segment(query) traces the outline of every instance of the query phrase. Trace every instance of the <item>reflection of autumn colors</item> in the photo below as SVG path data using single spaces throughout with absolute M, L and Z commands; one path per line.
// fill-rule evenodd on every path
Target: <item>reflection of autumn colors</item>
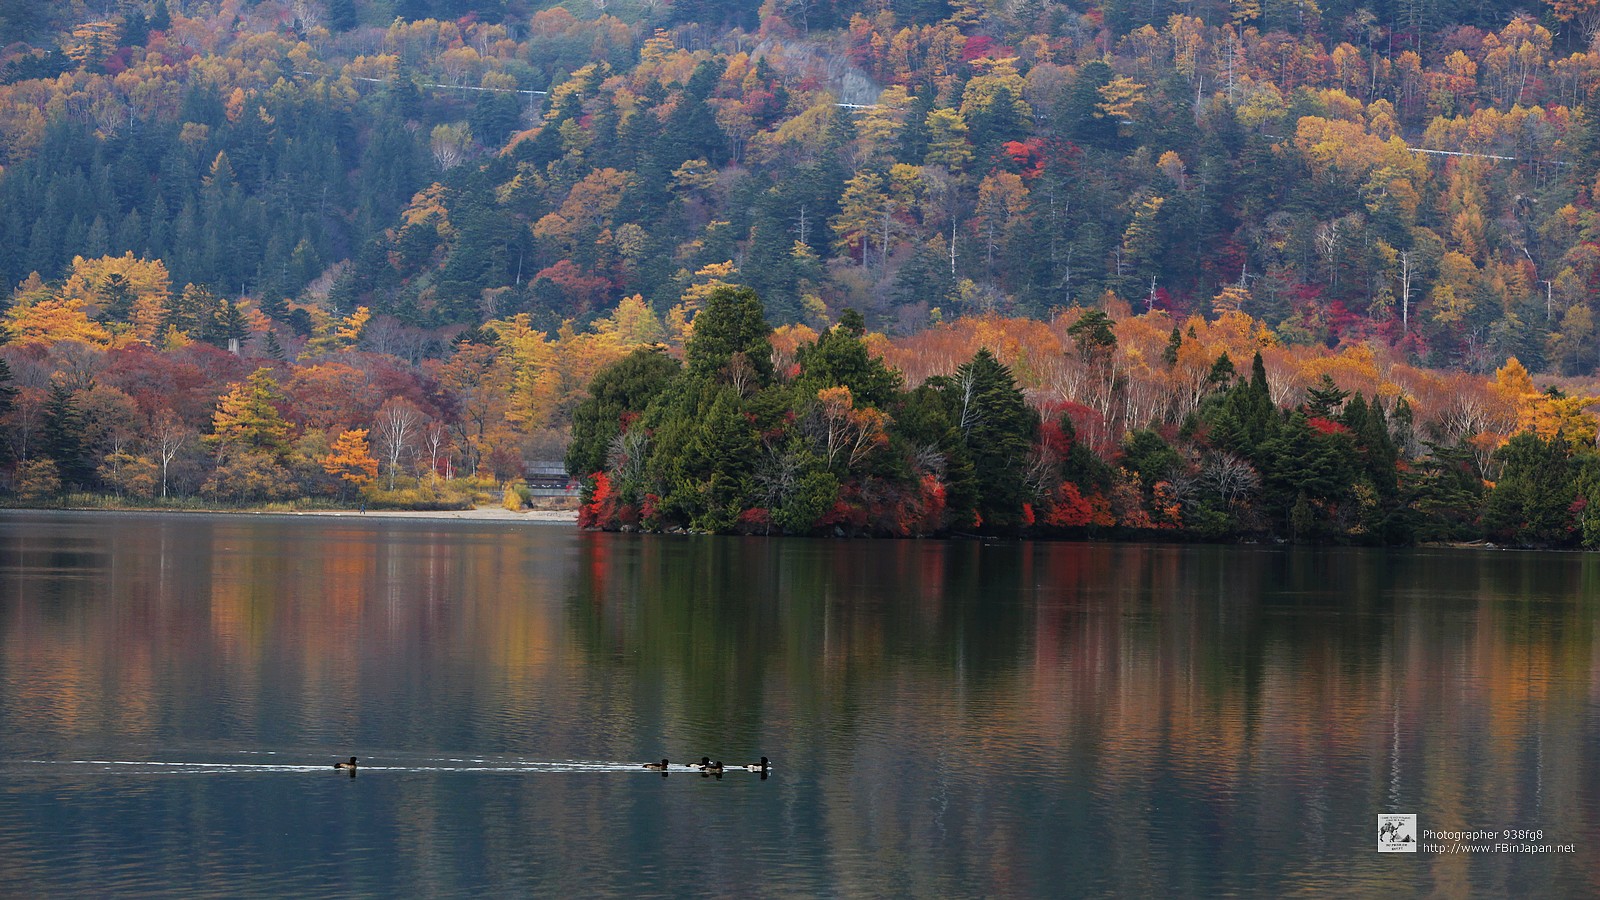
M 172 704 L 202 694 L 224 714 L 248 721 L 272 692 L 289 691 L 302 726 L 338 732 L 359 722 L 361 705 L 370 701 L 371 666 L 422 669 L 425 661 L 407 656 L 423 648 L 492 671 L 516 670 L 552 655 L 550 619 L 558 613 L 547 604 L 515 602 L 510 598 L 560 596 L 561 569 L 546 567 L 520 543 L 492 533 L 458 541 L 404 525 L 383 529 L 344 526 L 335 520 L 239 519 L 187 517 L 115 518 L 96 534 L 95 553 L 73 556 L 70 569 L 47 564 L 60 551 L 29 550 L 59 540 L 67 528 L 43 529 L 38 538 L 9 542 L 5 549 L 15 560 L 3 646 L 8 704 L 37 705 L 36 721 L 60 737 L 111 729 L 126 735 L 159 732 Z
M 1021 873 L 1050 871 L 1060 850 L 1029 837 L 1038 824 L 1024 809 L 982 816 L 997 782 L 1020 778 L 1056 800 L 1039 800 L 1067 840 L 1106 833 L 1123 865 L 1106 874 L 1106 888 L 1143 893 L 1179 878 L 1180 894 L 1224 884 L 1216 868 L 1243 846 L 1303 847 L 1301 865 L 1265 877 L 1334 885 L 1354 876 L 1405 888 L 1412 883 L 1368 854 L 1367 822 L 1380 810 L 1417 810 L 1432 827 L 1460 829 L 1528 821 L 1579 846 L 1579 856 L 1532 865 L 1533 878 L 1564 884 L 1587 867 L 1598 810 L 1580 783 L 1594 762 L 1584 708 L 1595 697 L 1593 607 L 1579 588 L 1596 564 L 1578 557 L 1421 552 L 1405 554 L 1056 544 L 788 543 L 609 537 L 584 536 L 585 572 L 605 573 L 579 592 L 588 602 L 639 607 L 636 617 L 589 615 L 596 629 L 584 639 L 595 652 L 657 654 L 664 679 L 682 683 L 690 708 L 715 702 L 728 685 L 756 680 L 766 697 L 803 698 L 795 708 L 765 709 L 769 733 L 827 736 L 815 745 L 814 764 L 850 773 L 824 786 L 833 840 L 913 857 L 920 847 L 959 847 L 985 861 L 994 892 L 1045 891 L 1048 885 L 1017 883 Z M 1440 856 L 1428 875 L 1445 895 L 1482 878 L 1505 879 L 1513 863 Z M 862 787 L 892 778 L 934 780 L 953 820 L 939 827 L 922 793 Z M 866 894 L 900 889 L 873 856 L 839 878 Z M 679 617 L 676 626 L 632 628 L 656 617 Z M 765 646 L 756 674 L 745 656 Z M 936 893 L 940 878 L 930 872 L 924 892 Z
M 1600 648 L 1592 622 L 1600 562 L 1575 555 L 1067 544 L 807 541 L 576 533 L 562 528 L 272 518 L 27 516 L 0 522 L 0 710 L 13 731 L 0 739 L 0 759 L 96 748 L 137 755 L 207 742 L 283 752 L 346 746 L 578 759 L 769 755 L 779 763 L 770 786 L 787 810 L 781 838 L 807 863 L 807 886 L 840 895 L 1051 894 L 1068 882 L 1087 892 L 1204 894 L 1323 890 L 1558 893 L 1589 890 L 1600 844 L 1600 792 L 1591 708 L 1600 700 Z M 647 816 L 622 794 L 573 779 L 507 782 L 469 822 L 516 830 L 554 817 L 570 824 L 551 843 L 622 871 L 635 846 L 612 835 L 615 815 Z M 1402 868 L 1372 852 L 1371 822 L 1377 812 L 1416 812 L 1427 829 L 1538 828 L 1578 853 L 1540 859 L 1427 855 Z M 394 827 L 415 884 L 451 891 L 452 857 L 428 848 L 440 829 L 460 828 L 450 789 L 430 781 L 398 805 Z M 483 853 L 517 859 L 523 844 L 498 831 Z M 726 861 L 725 884 L 759 884 L 760 870 Z M 665 810 L 648 831 L 702 826 Z

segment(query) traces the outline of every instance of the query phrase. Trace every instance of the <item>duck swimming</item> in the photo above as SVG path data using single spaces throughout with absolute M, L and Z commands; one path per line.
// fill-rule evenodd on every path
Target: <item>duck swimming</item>
M 357 757 L 351 756 L 348 762 L 339 762 L 334 764 L 334 769 L 347 770 L 353 774 L 357 768 Z
M 754 772 L 767 772 L 770 768 L 770 763 L 767 757 L 762 756 L 759 763 L 748 764 L 742 767 L 746 770 Z
M 664 757 L 659 763 L 648 763 L 643 765 L 643 768 L 653 770 L 664 771 L 669 768 L 669 761 Z

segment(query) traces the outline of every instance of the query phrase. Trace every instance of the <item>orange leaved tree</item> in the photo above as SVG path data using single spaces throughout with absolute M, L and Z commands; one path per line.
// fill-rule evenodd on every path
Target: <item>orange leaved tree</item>
M 378 471 L 378 462 L 371 455 L 367 437 L 368 429 L 343 430 L 335 440 L 328 454 L 319 459 L 323 468 L 329 475 L 338 475 L 345 484 L 359 488 L 374 480 Z

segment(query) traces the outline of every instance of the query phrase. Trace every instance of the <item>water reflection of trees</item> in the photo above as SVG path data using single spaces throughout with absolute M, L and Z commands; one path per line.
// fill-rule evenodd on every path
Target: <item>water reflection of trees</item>
M 1069 829 L 1104 833 L 1123 862 L 1143 860 L 1198 894 L 1223 884 L 1237 845 L 1297 834 L 1327 881 L 1384 873 L 1329 849 L 1365 840 L 1373 810 L 1416 806 L 1452 828 L 1499 820 L 1543 821 L 1576 839 L 1594 827 L 1594 787 L 1579 782 L 1594 767 L 1582 710 L 1595 697 L 1594 562 L 1585 557 L 1306 549 L 889 542 L 874 544 L 597 535 L 585 539 L 574 632 L 596 662 L 626 659 L 642 676 L 668 679 L 708 718 L 749 716 L 752 706 L 837 737 L 818 762 L 867 775 L 944 779 L 937 792 L 953 805 L 994 806 L 985 793 L 1025 783 L 1007 802 Z M 1108 873 L 1090 857 L 1039 846 L 1027 836 L 1038 820 L 985 821 L 992 834 L 938 831 L 911 792 L 885 792 L 865 811 L 855 787 L 827 787 L 840 838 L 911 848 L 987 846 L 1034 871 L 1066 870 L 1065 858 Z M 1473 862 L 1441 861 L 1427 876 L 1446 891 Z M 1142 891 L 1137 865 L 1123 865 L 1107 887 Z M 870 866 L 854 872 L 864 890 L 892 890 Z M 962 775 L 970 771 L 1011 774 L 984 785 Z M 881 759 L 917 759 L 915 769 L 901 770 Z M 1560 862 L 1540 877 L 1559 879 Z
M 992 893 L 1048 892 L 1057 882 L 1088 890 L 1212 892 L 1220 885 L 1285 886 L 1291 877 L 1417 889 L 1367 851 L 1372 812 L 1417 810 L 1439 829 L 1536 822 L 1580 853 L 1527 866 L 1443 857 L 1411 872 L 1445 894 L 1475 878 L 1534 892 L 1600 867 L 1600 764 L 1591 709 L 1600 699 L 1595 623 L 1600 561 L 1588 555 L 908 541 L 850 542 L 628 535 L 155 516 L 124 527 L 62 528 L 64 552 L 39 544 L 49 529 L 0 529 L 0 719 L 24 724 L 45 747 L 105 734 L 157 743 L 218 725 L 241 741 L 382 740 L 392 745 L 599 757 L 752 751 L 781 761 L 775 789 L 793 773 L 822 773 L 790 836 L 829 870 L 820 882 L 836 893 L 928 893 L 985 883 Z M 618 799 L 563 786 L 509 790 L 488 808 L 515 822 L 562 802 L 599 823 Z M 1294 834 L 1289 859 L 1267 865 L 1237 848 Z M 643 804 L 628 813 L 646 834 L 658 810 Z

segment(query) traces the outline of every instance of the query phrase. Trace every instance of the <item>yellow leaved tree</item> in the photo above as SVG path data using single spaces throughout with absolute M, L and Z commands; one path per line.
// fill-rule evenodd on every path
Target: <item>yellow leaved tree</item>
M 167 310 L 171 294 L 171 278 L 162 260 L 138 258 L 129 250 L 122 255 L 87 259 L 81 256 L 74 257 L 71 268 L 59 292 L 61 297 L 75 299 L 97 308 L 98 318 L 114 334 L 130 334 L 139 341 L 154 344 L 161 333 L 160 324 Z
M 353 348 L 357 345 L 364 330 L 372 315 L 367 306 L 361 306 L 349 315 L 341 318 L 330 317 L 313 312 L 314 334 L 307 342 L 304 355 L 311 357 L 340 350 Z
M 61 297 L 59 293 L 46 287 L 35 272 L 13 294 L 13 305 L 6 313 L 3 321 L 14 342 L 21 345 L 33 344 L 49 346 L 59 341 L 72 340 L 103 347 L 111 343 L 111 335 L 105 328 L 88 317 L 83 299 Z
M 619 345 L 626 347 L 659 342 L 666 336 L 661 322 L 639 293 L 622 299 L 611 315 L 596 320 L 592 326 L 597 333 L 614 337 Z

